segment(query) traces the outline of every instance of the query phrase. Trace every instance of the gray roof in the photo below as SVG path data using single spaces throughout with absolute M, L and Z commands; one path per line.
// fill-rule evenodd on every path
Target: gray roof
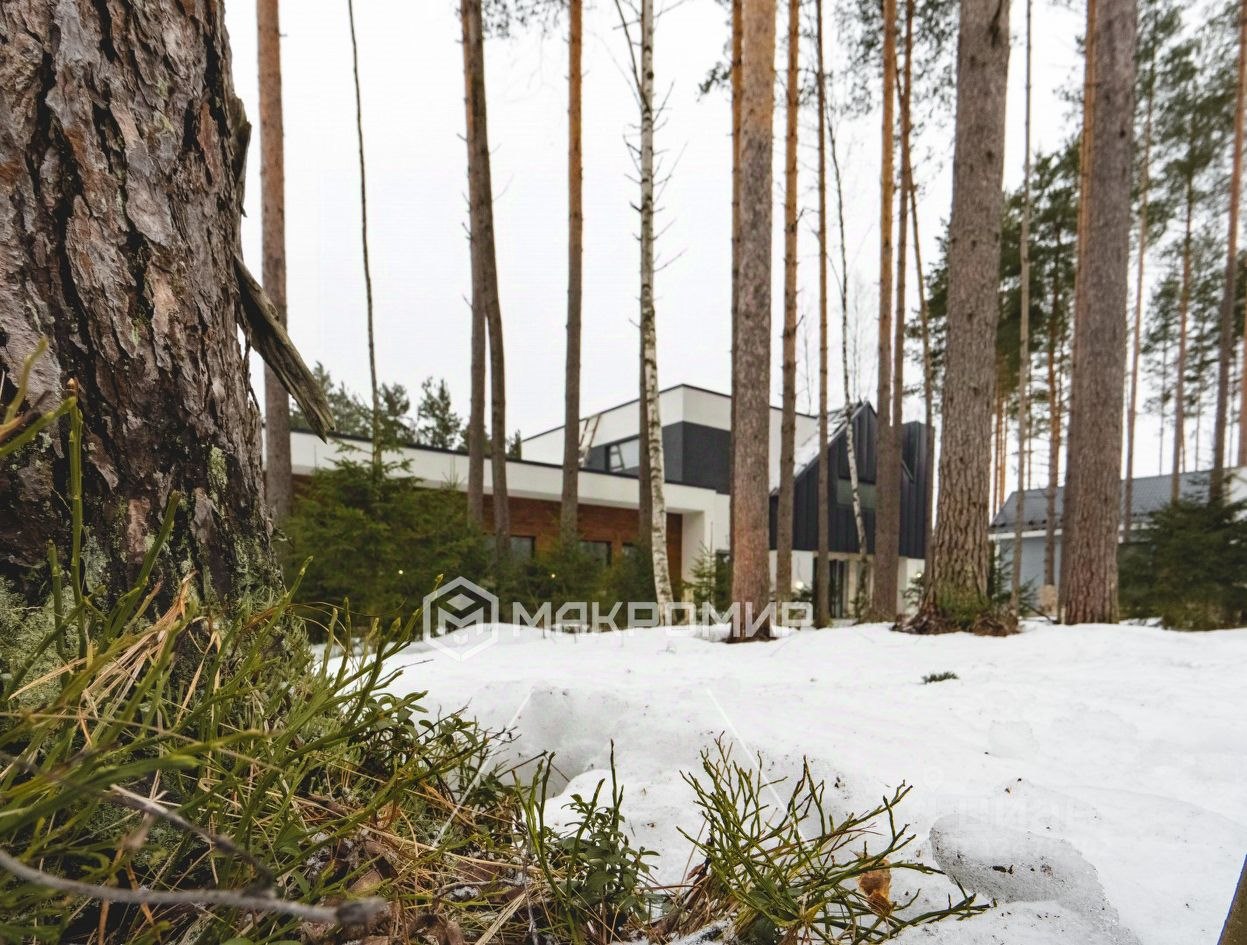
M 1133 478 L 1132 518 L 1139 520 L 1170 504 L 1172 476 L 1166 475 Z M 1047 525 L 1047 492 L 1043 488 L 1025 490 L 1023 507 L 1025 515 L 1023 526 L 1027 531 L 1045 529 Z M 1180 476 L 1180 491 L 1184 499 L 1203 500 L 1208 496 L 1209 471 L 1186 472 Z M 1012 492 L 990 523 L 991 531 L 1012 532 L 1016 526 L 1018 511 L 1017 492 Z M 1055 499 L 1055 513 L 1059 531 L 1063 515 L 1064 487 L 1057 487 Z M 1124 513 L 1124 480 L 1122 487 L 1122 509 Z

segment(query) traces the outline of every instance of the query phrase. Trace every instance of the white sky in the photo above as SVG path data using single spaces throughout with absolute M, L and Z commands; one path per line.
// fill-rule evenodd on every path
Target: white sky
M 380 377 L 417 391 L 424 376 L 444 376 L 461 413 L 467 410 L 470 324 L 462 65 L 456 0 L 357 0 L 369 191 L 370 233 Z M 561 423 L 566 285 L 566 46 L 560 22 L 555 33 L 486 41 L 487 80 L 499 275 L 507 360 L 508 428 L 533 433 Z M 368 385 L 354 108 L 346 0 L 287 0 L 282 9 L 287 192 L 288 305 L 291 334 L 308 362 L 323 361 L 335 376 L 362 393 Z M 724 92 L 699 98 L 697 86 L 725 48 L 726 16 L 715 0 L 683 0 L 659 19 L 655 53 L 657 84 L 671 91 L 658 141 L 672 173 L 661 206 L 659 256 L 670 263 L 658 276 L 659 371 L 663 386 L 683 382 L 729 390 L 729 100 Z M 633 133 L 636 108 L 623 64 L 626 51 L 613 2 L 595 0 L 586 12 L 584 111 L 585 202 L 583 408 L 586 414 L 634 397 L 637 383 L 637 263 L 635 185 L 625 138 Z M 872 396 L 878 264 L 878 123 L 872 115 L 841 126 L 853 315 L 852 343 L 862 351 L 855 393 Z M 1057 93 L 1080 68 L 1076 42 L 1082 13 L 1042 3 L 1035 5 L 1034 147 L 1053 148 L 1069 133 L 1069 116 Z M 936 157 L 919 166 L 924 262 L 932 263 L 949 206 L 952 116 L 928 130 L 922 149 Z M 812 109 L 802 121 L 800 312 L 808 315 L 809 367 L 816 371 L 818 325 Z M 258 124 L 254 6 L 235 0 L 227 5 L 236 88 Z M 1015 3 L 1006 183 L 1020 182 L 1022 163 L 1022 5 Z M 782 131 L 777 125 L 773 394 L 780 392 L 778 337 L 782 313 Z M 259 140 L 252 141 L 244 248 L 257 276 L 260 270 Z M 840 402 L 838 309 L 832 297 L 832 403 Z M 1157 458 L 1145 420 L 1137 473 L 1148 474 Z M 827 63 L 833 70 L 844 60 L 835 47 L 835 21 L 829 10 Z M 807 397 L 804 344 L 799 338 L 799 398 Z M 907 416 L 920 417 L 921 402 L 907 404 Z

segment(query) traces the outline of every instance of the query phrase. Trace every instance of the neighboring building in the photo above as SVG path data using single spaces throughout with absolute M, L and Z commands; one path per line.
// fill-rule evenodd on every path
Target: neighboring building
M 703 551 L 727 555 L 730 551 L 730 400 L 729 396 L 685 384 L 660 391 L 668 520 L 668 552 L 673 574 L 688 582 Z M 584 546 L 609 563 L 636 542 L 637 526 L 640 407 L 636 399 L 581 420 L 580 529 Z M 559 426 L 522 440 L 522 459 L 508 460 L 507 471 L 514 551 L 529 554 L 552 547 L 558 540 L 562 474 L 563 428 Z M 816 416 L 797 414 L 794 519 L 794 585 L 798 591 L 812 583 L 817 523 L 818 456 Z M 910 422 L 903 432 L 901 590 L 921 567 L 925 549 L 925 427 Z M 847 562 L 857 556 L 857 540 L 850 495 L 845 431 L 840 420 L 829 442 L 837 477 L 832 487 L 830 543 L 834 562 L 835 614 L 842 613 L 856 590 Z M 412 474 L 433 485 L 465 489 L 468 459 L 465 452 L 413 446 L 397 451 L 393 458 L 409 461 Z M 876 419 L 873 408 L 864 403 L 855 409 L 853 420 L 869 552 L 873 552 Z M 293 431 L 291 460 L 296 478 L 333 463 L 351 446 L 344 437 L 323 443 L 309 432 Z M 778 485 L 782 410 L 772 407 L 769 448 L 772 486 Z M 771 536 L 774 550 L 776 496 L 773 490 Z M 488 503 L 492 472 L 486 462 L 485 485 Z
M 1038 590 L 1044 586 L 1044 559 L 1048 520 L 1047 490 L 1042 489 L 1025 490 L 1020 510 L 1024 516 L 1021 549 L 1023 583 L 1030 583 Z M 1145 526 L 1149 515 L 1170 503 L 1172 494 L 1172 475 L 1134 478 L 1132 494 L 1132 528 Z M 1016 526 L 1019 512 L 1018 494 L 1013 491 L 990 523 L 990 539 L 998 546 L 1003 567 L 1011 568 Z M 1184 499 L 1205 501 L 1208 495 L 1209 471 L 1183 473 L 1180 477 L 1180 493 Z M 1064 488 L 1058 487 L 1055 493 L 1054 566 L 1056 586 L 1060 583 L 1064 500 Z M 1229 482 L 1227 496 L 1232 499 L 1247 498 L 1247 466 L 1228 470 Z M 1124 481 L 1122 487 L 1122 510 L 1124 515 Z

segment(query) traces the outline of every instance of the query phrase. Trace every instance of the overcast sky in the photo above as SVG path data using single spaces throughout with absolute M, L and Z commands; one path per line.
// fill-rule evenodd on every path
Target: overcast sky
M 456 0 L 357 0 L 379 375 L 416 391 L 425 376 L 445 377 L 460 411 L 467 409 L 470 323 L 462 64 Z M 561 22 L 553 32 L 486 41 L 487 81 L 499 276 L 507 362 L 508 428 L 533 433 L 561 423 L 566 295 L 566 45 Z M 360 393 L 368 384 L 354 107 L 346 0 L 299 0 L 282 6 L 289 320 L 292 336 L 309 364 L 318 360 Z M 660 381 L 729 390 L 729 100 L 724 92 L 701 97 L 697 86 L 723 53 L 728 31 L 723 9 L 715 0 L 684 0 L 659 19 L 655 56 L 657 85 L 671 91 L 658 140 L 670 176 L 661 201 L 657 319 Z M 626 49 L 613 2 L 596 0 L 586 10 L 584 109 L 584 412 L 589 413 L 635 397 L 637 372 L 637 189 L 626 141 L 634 134 L 636 106 L 623 65 Z M 878 261 L 878 120 L 872 115 L 841 126 L 854 328 L 849 339 L 861 352 L 856 394 L 872 392 Z M 1051 150 L 1070 133 L 1072 116 L 1058 92 L 1080 74 L 1077 44 L 1081 13 L 1039 3 L 1035 10 L 1034 147 Z M 816 369 L 818 327 L 812 109 L 802 123 L 800 313 L 807 317 L 799 343 L 799 407 L 816 395 L 805 374 Z M 952 113 L 926 131 L 920 177 L 924 262 L 936 260 L 935 242 L 949 213 Z M 258 124 L 254 5 L 243 0 L 227 3 L 236 88 Z M 1015 2 L 1006 184 L 1020 182 L 1022 166 L 1023 8 Z M 261 267 L 258 140 L 250 160 L 244 247 L 257 275 Z M 782 241 L 776 228 L 772 394 L 779 400 L 778 332 L 782 315 Z M 832 403 L 840 402 L 838 313 L 833 303 Z M 782 195 L 782 129 L 776 130 L 776 224 Z M 829 14 L 827 60 L 832 70 L 844 61 Z M 1144 450 L 1140 472 L 1150 472 L 1156 450 Z M 906 415 L 920 417 L 921 402 L 912 401 Z

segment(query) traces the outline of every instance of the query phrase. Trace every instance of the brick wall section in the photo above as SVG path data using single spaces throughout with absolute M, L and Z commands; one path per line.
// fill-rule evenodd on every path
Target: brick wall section
M 633 509 L 585 504 L 581 502 L 578 511 L 579 528 L 582 539 L 589 541 L 609 541 L 612 548 L 612 562 L 623 553 L 623 545 L 635 543 L 638 530 L 638 512 Z M 509 501 L 512 536 L 534 538 L 538 552 L 551 551 L 558 542 L 560 503 L 555 501 L 513 497 Z M 682 520 L 678 513 L 668 513 L 668 554 L 673 577 L 680 575 L 682 556 Z M 492 520 L 491 496 L 485 495 L 485 520 L 488 525 Z

